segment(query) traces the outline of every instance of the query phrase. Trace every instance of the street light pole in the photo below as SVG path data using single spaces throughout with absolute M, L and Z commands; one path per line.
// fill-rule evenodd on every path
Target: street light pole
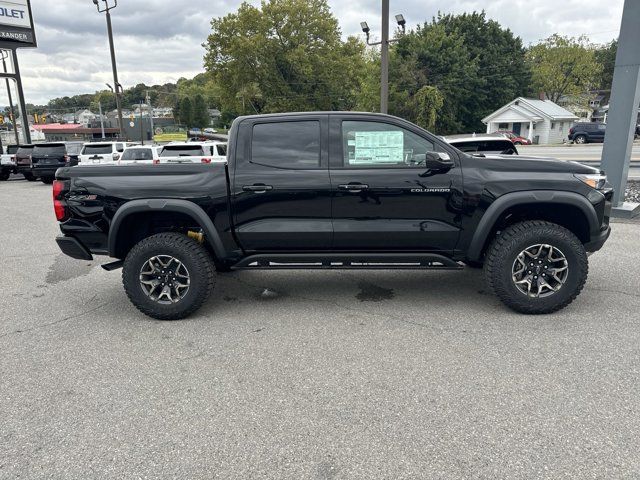
M 13 126 L 14 133 L 16 141 L 16 145 L 20 144 L 18 132 L 17 127 L 16 117 L 13 103 L 11 90 L 10 85 L 9 78 L 5 78 L 6 85 L 11 116 L 11 122 Z M 8 52 L 4 50 L 1 52 L 2 58 L 3 69 L 4 73 L 8 73 L 7 71 L 6 60 L 8 56 Z
M 382 7 L 381 44 L 381 92 L 380 109 L 381 113 L 386 114 L 388 113 L 388 108 L 389 82 L 388 78 L 389 72 L 389 0 L 382 0 Z
M 366 21 L 360 23 L 362 30 L 366 35 L 366 43 L 370 46 L 381 45 L 381 85 L 380 108 L 380 112 L 385 114 L 388 113 L 389 81 L 389 45 L 398 39 L 389 39 L 389 0 L 382 0 L 382 7 L 381 42 L 370 42 L 370 29 Z M 398 25 L 402 28 L 404 34 L 406 22 L 402 14 L 395 15 Z
M 123 121 L 121 103 L 122 88 L 118 80 L 118 76 L 115 53 L 111 19 L 110 10 L 117 7 L 117 0 L 114 0 L 113 5 L 109 5 L 108 0 L 102 0 L 104 3 L 104 7 L 100 8 L 99 0 L 93 0 L 94 6 L 95 4 L 99 13 L 105 12 L 106 16 L 107 30 L 109 42 L 110 52 L 113 74 L 117 113 L 118 111 L 118 125 L 120 138 L 123 138 Z

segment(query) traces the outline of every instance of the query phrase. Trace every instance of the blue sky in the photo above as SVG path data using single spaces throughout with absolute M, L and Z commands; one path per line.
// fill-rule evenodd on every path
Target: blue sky
M 224 15 L 235 10 L 241 2 L 233 0 L 121 0 L 112 14 L 121 84 L 126 87 L 142 82 L 149 84 L 162 83 L 192 76 L 202 71 L 203 43 L 207 35 L 211 18 Z M 53 97 L 93 92 L 112 80 L 104 16 L 97 13 L 91 0 L 32 0 L 39 48 L 34 50 L 19 50 L 19 57 L 24 81 L 26 101 L 30 103 L 44 103 Z M 623 0 L 610 0 L 603 2 L 585 2 L 591 5 L 586 9 L 584 0 L 490 0 L 391 0 L 391 14 L 403 13 L 410 27 L 423 22 L 441 11 L 458 13 L 482 10 L 521 37 L 526 45 L 556 32 L 565 35 L 588 34 L 593 42 L 603 43 L 617 37 L 622 11 Z M 346 1 L 328 0 L 345 36 L 360 34 L 359 21 L 367 20 L 374 35 L 378 32 L 380 21 L 380 0 L 356 0 Z

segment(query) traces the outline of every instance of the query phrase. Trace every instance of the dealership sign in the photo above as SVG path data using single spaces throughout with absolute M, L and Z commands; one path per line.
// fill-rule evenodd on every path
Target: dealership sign
M 30 0 L 0 0 L 0 48 L 14 48 L 36 46 L 36 41 L 30 4 Z

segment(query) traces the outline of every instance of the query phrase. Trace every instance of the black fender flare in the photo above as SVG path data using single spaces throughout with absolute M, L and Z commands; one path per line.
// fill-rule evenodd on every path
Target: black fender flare
M 469 246 L 466 257 L 472 261 L 480 261 L 483 249 L 487 239 L 499 217 L 509 208 L 519 205 L 541 203 L 551 203 L 569 205 L 579 208 L 585 216 L 589 223 L 589 230 L 591 235 L 599 231 L 599 223 L 595 209 L 586 197 L 574 192 L 537 190 L 535 191 L 523 191 L 507 193 L 497 198 L 487 209 L 479 222 Z
M 176 212 L 185 214 L 193 218 L 201 227 L 205 234 L 205 240 L 212 248 L 217 258 L 225 258 L 225 250 L 219 234 L 216 229 L 211 219 L 200 206 L 190 201 L 178 199 L 141 199 L 127 202 L 118 209 L 112 219 L 110 225 L 108 240 L 108 251 L 110 256 L 115 257 L 118 234 L 122 223 L 125 218 L 134 213 L 155 211 Z

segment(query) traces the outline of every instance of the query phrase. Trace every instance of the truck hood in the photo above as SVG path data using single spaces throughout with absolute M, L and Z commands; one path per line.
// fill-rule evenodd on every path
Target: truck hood
M 493 170 L 502 171 L 549 172 L 579 174 L 596 174 L 601 171 L 596 168 L 581 164 L 579 162 L 558 160 L 554 158 L 516 155 L 496 155 L 476 156 L 472 156 L 476 161 L 483 162 L 484 166 Z

